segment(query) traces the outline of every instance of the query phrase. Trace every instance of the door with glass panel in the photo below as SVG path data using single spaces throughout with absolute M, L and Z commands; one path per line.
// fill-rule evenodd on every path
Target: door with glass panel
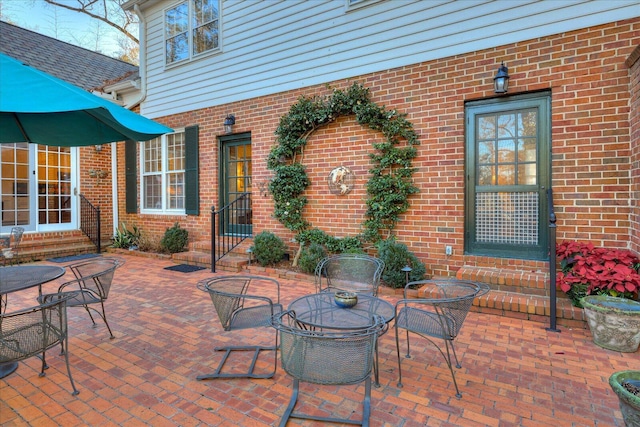
M 468 103 L 466 109 L 466 179 L 465 252 L 470 255 L 491 256 L 528 259 L 548 259 L 547 240 L 548 210 L 547 191 L 551 183 L 550 166 L 551 129 L 550 124 L 550 96 L 546 93 L 527 95 Z
M 250 136 L 245 134 L 221 137 L 222 156 L 221 161 L 221 200 L 222 206 L 229 206 L 228 213 L 225 217 L 225 223 L 221 225 L 226 234 L 232 234 L 250 236 L 252 232 L 252 208 L 251 204 L 252 176 L 251 145 Z
M 77 212 L 73 190 L 76 178 L 72 166 L 76 157 L 76 149 L 65 147 L 53 147 L 24 143 L 0 144 L 0 196 L 2 207 L 0 232 L 7 233 L 14 226 L 22 226 L 28 231 L 38 231 L 67 230 L 77 228 Z

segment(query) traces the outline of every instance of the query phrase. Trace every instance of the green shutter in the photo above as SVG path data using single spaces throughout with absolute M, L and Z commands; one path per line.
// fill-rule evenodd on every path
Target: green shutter
M 199 215 L 199 183 L 198 170 L 199 158 L 198 143 L 199 127 L 196 125 L 185 128 L 185 213 L 188 215 Z
M 125 143 L 125 167 L 126 169 L 125 174 L 126 196 L 126 213 L 137 213 L 137 142 L 132 140 L 127 140 Z

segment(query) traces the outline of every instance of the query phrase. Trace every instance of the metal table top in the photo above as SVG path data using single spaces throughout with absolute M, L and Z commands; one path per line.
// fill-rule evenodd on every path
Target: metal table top
M 394 306 L 386 301 L 370 295 L 358 294 L 358 301 L 356 305 L 350 308 L 340 307 L 334 302 L 334 292 L 323 292 L 315 294 L 307 295 L 295 300 L 289 305 L 288 309 L 294 311 L 297 320 L 311 327 L 338 329 L 351 329 L 365 327 L 371 325 L 373 315 L 380 315 L 388 324 L 394 317 Z
M 44 265 L 19 265 L 15 266 L 0 267 L 0 295 L 2 295 L 41 285 L 62 276 L 65 272 L 64 267 Z

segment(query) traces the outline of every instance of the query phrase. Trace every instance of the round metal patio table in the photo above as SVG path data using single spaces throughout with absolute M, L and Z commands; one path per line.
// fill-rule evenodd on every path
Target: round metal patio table
M 0 312 L 5 312 L 7 303 L 7 294 L 34 287 L 39 285 L 39 294 L 41 294 L 41 285 L 60 277 L 66 272 L 63 267 L 43 265 L 19 265 L 17 266 L 0 267 Z M 0 378 L 3 378 L 12 373 L 17 369 L 18 363 L 13 361 L 12 363 L 0 364 Z
M 372 325 L 374 315 L 381 316 L 387 324 L 395 317 L 394 305 L 380 298 L 365 294 L 358 294 L 357 304 L 349 308 L 339 306 L 334 302 L 334 292 L 320 292 L 320 293 L 303 296 L 290 303 L 287 309 L 295 312 L 296 319 L 301 325 L 309 328 L 346 330 L 366 327 Z M 379 386 L 377 341 L 376 344 L 376 354 L 374 366 L 375 386 Z

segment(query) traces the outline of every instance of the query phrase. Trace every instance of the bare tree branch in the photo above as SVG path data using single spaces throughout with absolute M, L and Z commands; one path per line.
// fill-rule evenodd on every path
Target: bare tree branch
M 133 14 L 124 11 L 120 6 L 126 0 L 76 0 L 77 5 L 75 6 L 55 0 L 43 0 L 48 4 L 66 9 L 87 15 L 94 19 L 101 21 L 112 27 L 124 35 L 129 39 L 139 45 L 139 39 L 131 33 L 127 29 L 131 24 L 136 22 Z M 96 12 L 94 9 L 102 8 L 101 13 Z

